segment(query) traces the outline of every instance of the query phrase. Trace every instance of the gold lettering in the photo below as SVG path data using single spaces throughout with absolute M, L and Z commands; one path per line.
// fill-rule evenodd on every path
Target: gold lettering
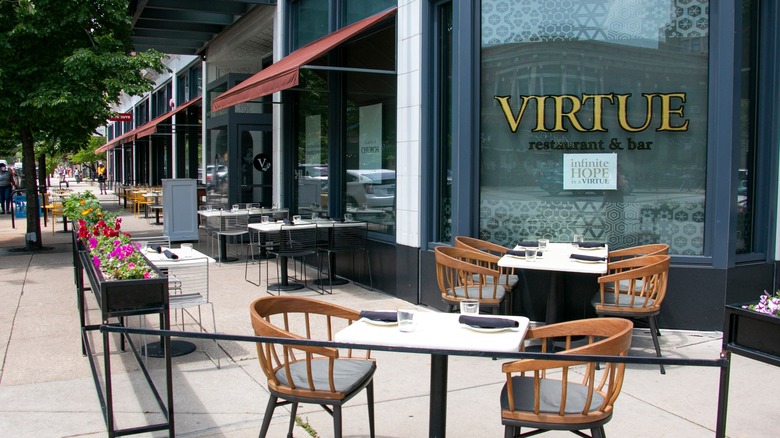
M 650 123 L 652 118 L 652 101 L 655 94 L 643 93 L 646 101 L 646 118 L 644 123 L 642 126 L 635 128 L 631 126 L 628 121 L 627 106 L 627 101 L 631 94 L 621 95 L 617 95 L 618 103 L 618 120 L 621 127 L 628 132 L 640 132 L 646 130 Z
M 555 121 L 555 125 L 552 131 L 567 132 L 568 130 L 563 127 L 563 119 L 567 118 L 575 130 L 582 132 L 587 131 L 581 126 L 575 114 L 580 110 L 581 106 L 580 100 L 576 96 L 570 95 L 562 95 L 560 96 L 553 96 L 555 103 L 555 112 L 556 116 Z M 567 99 L 571 104 L 571 111 L 564 111 L 564 103 Z
M 674 98 L 680 99 L 683 104 L 686 100 L 686 93 L 672 93 L 670 94 L 660 94 L 659 96 L 661 100 L 661 126 L 655 131 L 687 131 L 689 120 L 684 118 L 684 105 L 680 105 L 679 107 L 672 109 L 671 106 L 671 100 Z M 684 120 L 683 124 L 680 126 L 671 126 L 670 114 L 676 114 Z
M 532 130 L 533 132 L 546 131 L 544 124 L 544 103 L 547 97 L 545 96 L 521 96 L 522 103 L 517 115 L 517 117 L 514 117 L 509 102 L 510 96 L 494 96 L 494 99 L 498 100 L 505 117 L 510 128 L 511 132 L 515 133 L 517 130 L 530 100 L 536 101 L 537 109 L 537 126 Z
M 598 131 L 605 132 L 608 130 L 603 127 L 602 118 L 603 107 L 602 102 L 604 99 L 608 100 L 610 104 L 614 104 L 614 94 L 594 94 L 596 95 L 583 94 L 582 103 L 585 104 L 589 100 L 593 99 L 593 126 L 591 131 Z

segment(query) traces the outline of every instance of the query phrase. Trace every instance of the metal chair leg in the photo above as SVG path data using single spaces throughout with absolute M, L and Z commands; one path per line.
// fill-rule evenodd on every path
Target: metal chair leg
M 658 339 L 658 335 L 659 331 L 656 317 L 655 315 L 648 318 L 650 327 L 651 333 L 652 338 L 656 352 L 657 357 L 662 357 L 659 343 Z M 661 374 L 665 374 L 665 369 L 663 365 L 664 364 L 660 364 L 660 370 Z

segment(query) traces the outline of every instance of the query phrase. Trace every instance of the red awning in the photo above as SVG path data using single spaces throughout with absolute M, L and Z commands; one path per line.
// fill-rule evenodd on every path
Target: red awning
M 130 131 L 115 138 L 99 148 L 95 150 L 95 153 L 101 153 L 109 150 L 117 146 L 117 145 L 130 142 L 136 139 L 136 134 L 137 130 L 134 129 Z
M 305 64 L 324 55 L 329 51 L 363 31 L 382 21 L 396 13 L 397 8 L 393 8 L 384 12 L 369 17 L 338 30 L 304 46 L 225 92 L 212 101 L 212 111 L 216 111 L 249 101 L 286 89 L 299 85 L 299 69 Z
M 174 115 L 192 105 L 198 103 L 203 99 L 200 95 L 199 97 L 195 98 L 160 116 L 136 128 L 136 138 L 141 138 L 157 133 L 157 126 L 162 122 L 170 118 Z

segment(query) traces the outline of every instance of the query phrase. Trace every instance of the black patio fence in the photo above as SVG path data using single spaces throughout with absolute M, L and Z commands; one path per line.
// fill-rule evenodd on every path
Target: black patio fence
M 726 345 L 717 359 L 689 359 L 625 356 L 581 355 L 533 352 L 520 352 L 508 353 L 485 351 L 471 351 L 395 346 L 388 346 L 312 340 L 208 333 L 167 330 L 133 328 L 116 325 L 100 325 L 100 331 L 110 333 L 146 335 L 174 338 L 184 338 L 255 343 L 260 342 L 268 342 L 289 345 L 311 346 L 406 353 L 437 355 L 483 357 L 507 359 L 525 359 L 554 360 L 651 365 L 670 365 L 720 368 L 715 438 L 725 438 L 731 353 Z

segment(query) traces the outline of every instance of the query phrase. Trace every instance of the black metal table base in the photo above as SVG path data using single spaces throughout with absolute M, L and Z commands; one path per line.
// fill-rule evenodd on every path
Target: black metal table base
M 278 283 L 276 284 L 272 284 L 268 286 L 268 290 L 277 291 L 291 291 L 303 289 L 304 285 L 297 283 L 288 283 L 286 284 Z
M 170 343 L 171 353 L 171 357 L 177 357 L 189 354 L 196 350 L 195 344 L 191 342 L 179 340 L 171 340 Z M 158 342 L 149 343 L 141 348 L 141 354 L 147 357 L 158 358 L 165 358 L 164 349 L 162 343 L 158 341 Z
M 317 279 L 313 280 L 312 283 L 321 286 L 328 286 L 332 285 L 334 286 L 348 284 L 349 282 L 350 281 L 344 279 L 338 278 L 329 279 L 327 278 L 321 279 L 323 280 Z

